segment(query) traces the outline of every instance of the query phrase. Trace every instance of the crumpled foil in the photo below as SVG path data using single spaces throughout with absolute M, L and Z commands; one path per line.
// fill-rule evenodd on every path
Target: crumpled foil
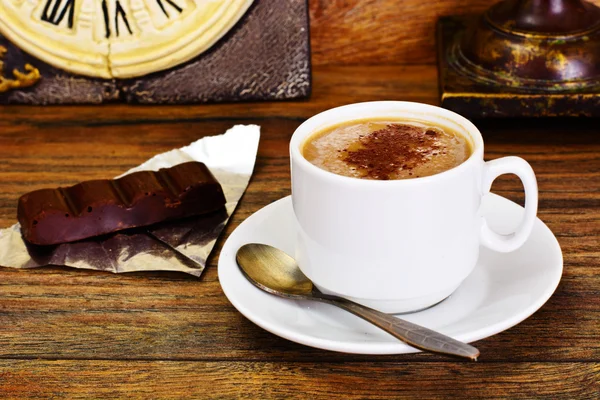
M 19 268 L 32 268 L 50 265 L 60 265 L 77 268 L 98 270 L 119 273 L 139 271 L 179 271 L 200 277 L 216 241 L 236 207 L 247 186 L 254 168 L 260 135 L 260 127 L 255 125 L 236 125 L 222 135 L 203 138 L 185 147 L 157 155 L 139 166 L 130 170 L 121 176 L 140 170 L 157 170 L 190 161 L 201 161 L 208 167 L 222 186 L 226 199 L 226 205 L 224 209 L 205 215 L 167 222 L 144 228 L 138 228 L 83 241 L 52 246 L 36 246 L 23 241 L 19 224 L 0 230 L 0 266 Z

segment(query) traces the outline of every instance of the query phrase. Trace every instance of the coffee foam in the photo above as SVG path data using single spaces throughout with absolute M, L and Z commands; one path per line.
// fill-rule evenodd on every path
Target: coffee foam
M 453 130 L 419 121 L 403 120 L 360 120 L 338 125 L 312 135 L 306 140 L 302 150 L 304 157 L 313 164 L 328 171 L 341 175 L 366 179 L 405 179 L 433 175 L 455 167 L 465 161 L 471 154 L 470 141 Z

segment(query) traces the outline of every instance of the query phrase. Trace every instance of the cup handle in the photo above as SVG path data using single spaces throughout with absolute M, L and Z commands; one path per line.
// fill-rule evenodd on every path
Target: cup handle
M 490 161 L 485 163 L 483 177 L 483 194 L 489 192 L 493 182 L 498 176 L 511 173 L 517 175 L 522 182 L 525 193 L 525 212 L 524 217 L 516 231 L 509 234 L 499 234 L 490 229 L 485 219 L 483 219 L 481 230 L 481 243 L 485 246 L 493 250 L 500 252 L 511 252 L 523 245 L 529 236 L 533 228 L 536 216 L 538 204 L 538 190 L 536 178 L 532 168 L 524 159 L 514 156 L 510 156 Z

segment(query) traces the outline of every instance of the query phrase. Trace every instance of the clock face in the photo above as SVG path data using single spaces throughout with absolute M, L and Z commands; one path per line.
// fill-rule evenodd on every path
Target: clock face
M 254 0 L 0 0 L 0 32 L 19 47 L 36 57 L 58 68 L 82 75 L 105 78 L 126 78 L 140 76 L 172 67 L 189 60 L 205 51 L 232 28 L 250 6 Z

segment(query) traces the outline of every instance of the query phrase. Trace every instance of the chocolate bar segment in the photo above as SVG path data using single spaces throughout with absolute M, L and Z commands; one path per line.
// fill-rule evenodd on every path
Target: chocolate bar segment
M 157 171 L 144 171 L 136 172 L 114 180 L 96 180 L 83 182 L 67 188 L 37 190 L 24 195 L 19 199 L 17 216 L 23 236 L 28 242 L 38 245 L 51 245 L 76 241 L 125 229 L 151 225 L 163 221 L 208 213 L 222 208 L 226 202 L 221 186 L 204 164 L 199 162 L 188 162 Z

